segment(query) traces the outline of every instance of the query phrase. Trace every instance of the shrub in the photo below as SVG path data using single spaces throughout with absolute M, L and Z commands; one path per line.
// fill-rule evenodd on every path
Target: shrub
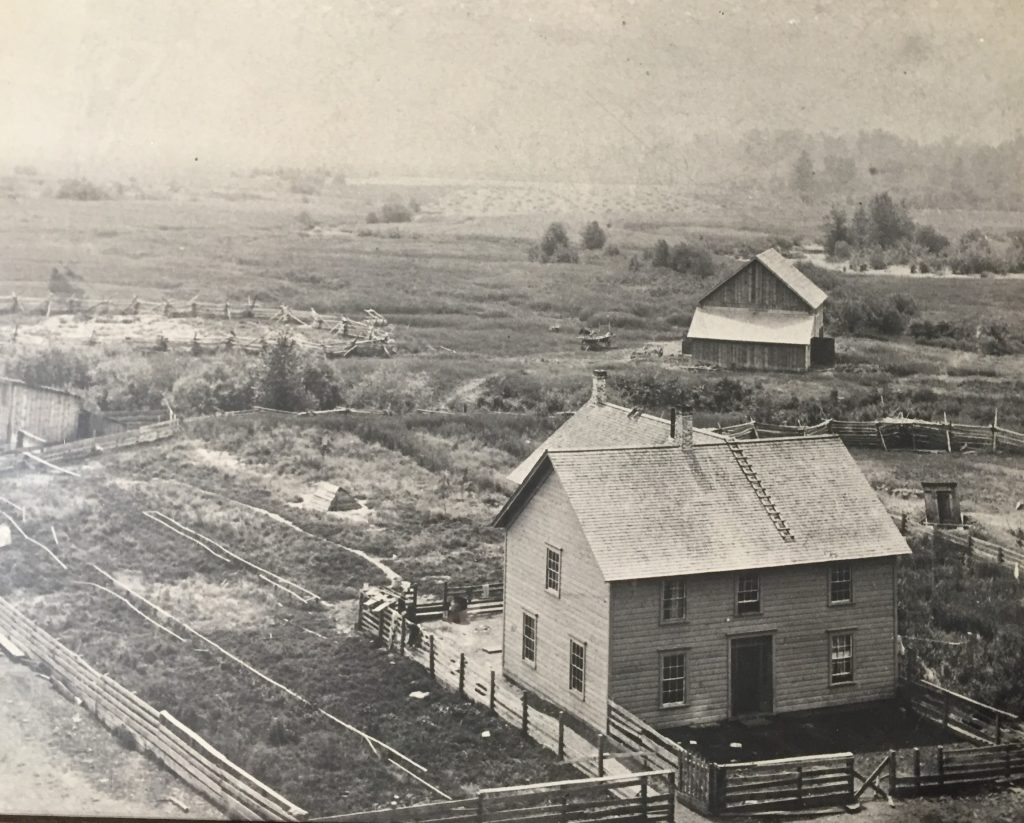
M 378 214 L 372 211 L 367 214 L 366 219 L 366 223 L 371 224 L 375 224 L 379 222 Z
M 388 203 L 381 207 L 379 215 L 380 222 L 387 223 L 411 222 L 413 215 L 409 208 L 400 203 Z
M 581 238 L 583 247 L 588 250 L 597 250 L 603 248 L 606 241 L 606 237 L 605 233 L 597 221 L 592 221 L 584 227 L 581 233 Z
M 530 259 L 541 262 L 578 263 L 578 252 L 571 244 L 564 224 L 556 222 L 549 225 L 536 249 L 530 249 Z
M 109 199 L 109 194 L 103 188 L 84 178 L 76 178 L 62 181 L 56 195 L 57 199 L 69 199 L 81 201 L 96 201 Z
M 619 256 L 621 252 L 618 246 L 613 244 L 610 244 L 605 247 L 605 252 L 606 256 Z
M 237 359 L 232 361 L 216 361 L 208 364 L 196 371 L 187 373 L 175 381 L 171 391 L 170 404 L 178 414 L 209 414 L 218 411 L 229 411 L 246 409 L 252 405 L 254 394 L 253 374 L 244 361 Z
M 62 296 L 80 296 L 84 295 L 84 289 L 79 285 L 83 278 L 72 270 L 69 266 L 65 265 L 63 271 L 54 266 L 50 272 L 48 284 L 49 290 L 52 294 Z
M 664 239 L 659 239 L 656 243 L 650 258 L 654 267 L 661 268 L 669 268 L 671 260 L 669 245 Z
M 302 211 L 296 218 L 300 228 L 306 231 L 309 231 L 317 227 L 318 223 L 311 216 L 308 211 Z

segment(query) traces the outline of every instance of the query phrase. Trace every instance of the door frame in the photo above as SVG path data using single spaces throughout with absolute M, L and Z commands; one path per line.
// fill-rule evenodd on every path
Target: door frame
M 726 643 L 727 671 L 727 717 L 731 719 L 765 717 L 775 714 L 777 689 L 776 664 L 776 645 L 775 640 L 776 630 L 766 630 L 728 635 Z M 733 642 L 737 640 L 750 640 L 768 638 L 771 642 L 771 652 L 770 656 L 771 666 L 771 709 L 767 712 L 760 712 L 738 715 L 733 712 Z

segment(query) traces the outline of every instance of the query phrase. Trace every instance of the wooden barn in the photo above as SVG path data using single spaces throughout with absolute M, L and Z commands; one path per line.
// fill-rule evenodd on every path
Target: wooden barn
M 8 448 L 66 441 L 89 435 L 91 415 L 83 409 L 83 398 L 70 392 L 52 388 L 32 385 L 15 379 L 0 376 L 0 431 L 4 436 L 3 447 Z
M 672 444 L 674 436 L 674 421 L 608 402 L 607 372 L 601 368 L 593 371 L 591 395 L 587 402 L 569 418 L 507 476 L 516 487 L 522 482 L 546 451 L 570 448 L 629 446 L 651 446 Z M 703 443 L 724 440 L 723 436 L 704 429 L 692 429 L 694 442 Z
M 827 295 L 776 250 L 770 249 L 756 256 L 725 280 L 714 287 L 698 301 L 684 345 L 696 360 L 727 368 L 788 371 L 804 371 L 815 365 L 831 365 L 834 360 L 833 340 L 823 336 L 823 308 Z
M 729 719 L 851 704 L 894 697 L 897 683 L 895 558 L 911 551 L 840 440 L 831 436 L 695 443 L 686 417 L 681 417 L 670 445 L 548 450 L 542 455 L 493 522 L 506 530 L 503 665 L 506 677 L 602 730 L 609 698 L 657 727 L 711 724 Z

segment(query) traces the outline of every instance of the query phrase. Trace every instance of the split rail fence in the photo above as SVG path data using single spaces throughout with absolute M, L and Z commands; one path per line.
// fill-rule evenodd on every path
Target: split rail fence
M 304 811 L 239 767 L 167 712 L 159 711 L 106 675 L 100 673 L 32 622 L 7 601 L 0 597 L 0 633 L 21 651 L 44 664 L 51 680 L 58 689 L 78 699 L 111 730 L 127 730 L 139 748 L 150 753 L 169 770 L 232 817 L 249 820 L 297 821 L 307 819 Z
M 829 419 L 811 426 L 792 426 L 762 423 L 755 421 L 713 429 L 716 433 L 737 439 L 751 439 L 806 436 L 836 434 L 847 446 L 888 450 L 961 451 L 970 449 L 977 450 L 1024 452 L 1024 434 L 998 426 L 997 416 L 989 426 L 894 417 L 870 421 L 846 421 Z

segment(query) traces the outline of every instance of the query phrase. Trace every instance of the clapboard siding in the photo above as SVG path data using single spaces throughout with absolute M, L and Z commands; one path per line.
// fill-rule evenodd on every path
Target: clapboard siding
M 609 601 L 608 590 L 584 537 L 562 485 L 554 474 L 550 474 L 508 529 L 506 537 L 503 663 L 505 674 L 527 689 L 561 706 L 602 730 L 606 724 L 608 619 Z M 584 699 L 569 690 L 569 636 L 586 643 L 586 686 Z M 524 610 L 538 614 L 538 643 L 536 668 L 522 660 L 522 617 Z M 556 597 L 545 589 L 546 550 L 548 543 L 562 549 L 562 584 L 560 596 Z
M 813 310 L 791 289 L 755 258 L 701 301 L 701 306 L 716 306 L 773 309 L 809 313 Z
M 82 399 L 68 393 L 51 389 L 31 386 L 17 381 L 0 379 L 0 429 L 6 446 L 15 446 L 18 430 L 25 430 L 49 443 L 56 443 L 74 439 L 78 435 L 79 418 L 82 407 Z
M 804 371 L 810 368 L 810 341 L 805 345 L 797 345 L 710 340 L 697 338 L 689 340 L 693 359 L 729 368 L 744 369 L 794 371 Z
M 718 722 L 728 717 L 729 681 L 728 659 L 730 638 L 742 634 L 772 633 L 774 638 L 774 666 L 775 712 L 786 712 L 893 697 L 896 684 L 895 656 L 894 563 L 892 558 L 853 562 L 853 606 L 827 606 L 827 564 L 763 570 L 761 574 L 762 615 L 738 617 L 734 616 L 735 574 L 700 575 L 687 578 L 687 618 L 683 623 L 659 624 L 660 580 L 614 583 L 611 588 L 610 698 L 655 726 Z M 659 708 L 659 651 L 683 650 L 687 652 L 687 706 L 679 708 Z M 830 687 L 828 683 L 828 630 L 851 629 L 854 635 L 854 685 Z

